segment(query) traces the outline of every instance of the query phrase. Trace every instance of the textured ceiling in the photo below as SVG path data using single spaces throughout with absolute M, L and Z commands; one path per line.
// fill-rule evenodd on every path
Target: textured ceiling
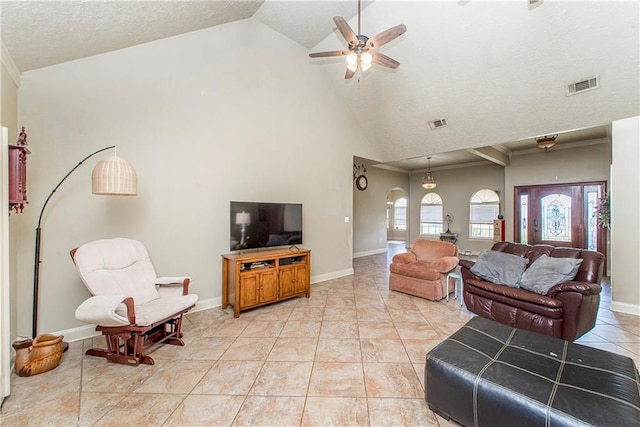
M 639 2 L 547 1 L 530 10 L 526 0 L 496 1 L 440 1 L 368 0 L 363 2 L 362 33 L 371 36 L 400 23 L 406 24 L 408 32 L 379 50 L 402 63 L 397 71 L 374 66 L 369 72 L 344 81 L 344 58 L 309 59 L 309 66 L 321 69 L 327 85 L 342 101 L 348 114 L 363 128 L 372 144 L 379 147 L 383 160 L 403 169 L 421 169 L 427 155 L 435 155 L 433 164 L 453 162 L 466 163 L 482 160 L 466 149 L 497 145 L 503 151 L 526 149 L 537 135 L 560 133 L 559 144 L 577 131 L 579 139 L 598 139 L 612 121 L 640 114 Z M 238 20 L 254 18 L 314 52 L 343 49 L 347 46 L 330 19 L 337 14 L 347 19 L 352 28 L 357 29 L 356 0 L 172 1 L 18 1 L 0 0 L 1 39 L 21 72 Z M 597 74 L 601 81 L 598 89 L 566 97 L 565 84 L 582 80 Z M 431 131 L 427 122 L 446 118 L 449 126 Z
M 251 17 L 262 5 L 263 1 L 231 1 L 227 0 L 205 1 L 112 1 L 90 0 L 36 1 L 10 1 L 2 0 L 0 6 L 2 39 L 19 69 L 25 71 L 115 50 L 155 40 Z

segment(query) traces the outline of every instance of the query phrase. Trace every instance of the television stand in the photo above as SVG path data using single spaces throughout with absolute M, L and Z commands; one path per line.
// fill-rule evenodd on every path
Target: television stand
M 289 249 L 281 249 L 252 253 L 234 253 L 222 255 L 222 309 L 227 308 L 229 304 L 233 305 L 235 318 L 239 317 L 241 311 L 302 295 L 310 297 L 310 277 L 311 251 L 296 246 L 296 250 Z

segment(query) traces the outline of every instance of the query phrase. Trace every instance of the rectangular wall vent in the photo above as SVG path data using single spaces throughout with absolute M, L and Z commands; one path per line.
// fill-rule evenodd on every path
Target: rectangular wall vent
M 442 119 L 430 122 L 429 123 L 430 128 L 433 130 L 438 129 L 442 127 L 444 127 L 448 125 L 447 120 L 444 118 Z
M 599 78 L 596 74 L 596 76 L 577 82 L 572 83 L 567 85 L 566 90 L 566 95 L 568 96 L 599 88 Z

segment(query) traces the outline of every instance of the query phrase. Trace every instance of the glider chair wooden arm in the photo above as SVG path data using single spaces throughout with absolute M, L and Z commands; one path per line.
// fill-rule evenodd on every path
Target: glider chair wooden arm
M 190 277 L 157 277 L 146 249 L 142 243 L 131 239 L 115 238 L 90 242 L 71 251 L 71 256 L 82 280 L 92 296 L 79 306 L 75 314 L 77 319 L 89 323 L 96 324 L 96 330 L 102 332 L 106 339 L 107 349 L 92 348 L 87 351 L 87 355 L 104 357 L 111 362 L 136 365 L 140 363 L 154 365 L 154 360 L 148 355 L 144 354 L 145 341 L 184 346 L 182 338 L 182 315 L 196 305 L 198 295 L 189 294 Z

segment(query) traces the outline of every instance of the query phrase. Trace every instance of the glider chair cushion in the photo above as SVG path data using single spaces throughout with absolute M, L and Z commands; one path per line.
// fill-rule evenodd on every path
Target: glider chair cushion
M 457 252 L 457 247 L 449 242 L 421 239 L 415 239 L 410 252 L 394 255 L 390 268 L 389 289 L 436 301 L 446 297 L 446 277 L 448 273 L 455 269 L 458 263 Z
M 82 280 L 92 296 L 80 305 L 76 311 L 76 318 L 84 322 L 96 324 L 96 329 L 105 335 L 108 349 L 91 349 L 85 354 L 106 357 L 109 361 L 136 365 L 140 363 L 153 364 L 153 358 L 143 354 L 144 341 L 148 339 L 153 341 L 183 346 L 181 327 L 183 314 L 196 305 L 198 295 L 188 293 L 190 277 L 157 277 L 145 246 L 136 240 L 120 238 L 93 241 L 71 251 L 72 258 Z

